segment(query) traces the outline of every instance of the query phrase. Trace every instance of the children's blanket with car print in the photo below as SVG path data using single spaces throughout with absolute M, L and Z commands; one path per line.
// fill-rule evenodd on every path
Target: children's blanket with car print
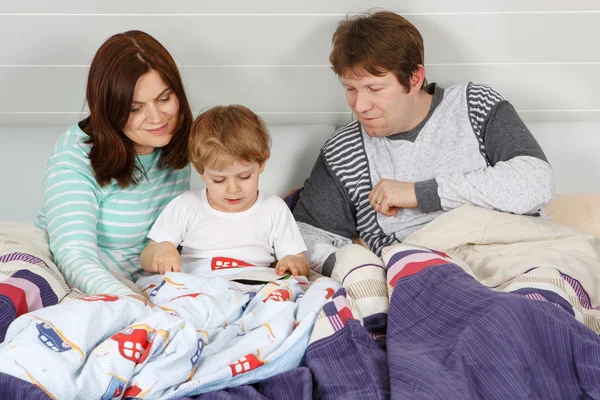
M 261 286 L 244 285 L 218 278 L 204 278 L 182 273 L 168 273 L 148 280 L 142 289 L 156 306 L 152 308 L 141 301 L 131 298 L 106 295 L 88 296 L 52 307 L 44 308 L 20 317 L 9 328 L 5 341 L 0 347 L 0 372 L 31 382 L 56 399 L 120 399 L 128 396 L 168 399 L 211 391 L 258 381 L 299 366 L 304 355 L 313 326 L 322 307 L 340 286 L 329 278 L 320 278 L 311 284 L 303 277 L 281 280 Z

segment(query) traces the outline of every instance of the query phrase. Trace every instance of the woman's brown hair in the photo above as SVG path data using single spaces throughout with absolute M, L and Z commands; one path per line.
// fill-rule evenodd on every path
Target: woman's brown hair
M 136 156 L 135 145 L 122 131 L 128 121 L 135 87 L 139 78 L 152 70 L 157 72 L 176 97 L 179 105 L 177 124 L 171 141 L 161 149 L 159 168 L 183 169 L 188 163 L 188 155 L 187 148 L 189 133 L 193 118 L 178 68 L 168 51 L 153 37 L 141 31 L 128 31 L 111 36 L 97 51 L 91 64 L 88 77 L 86 95 L 90 116 L 80 122 L 80 126 L 89 136 L 87 143 L 92 145 L 88 155 L 98 184 L 102 186 L 115 179 L 122 188 L 138 183 L 134 173 L 136 166 Z
M 419 65 L 424 65 L 424 48 L 423 39 L 416 27 L 404 18 L 395 13 L 387 11 L 380 11 L 375 13 L 360 15 L 348 20 L 340 22 L 332 38 L 333 48 L 329 58 L 334 72 L 340 77 L 348 71 L 358 72 L 362 69 L 375 76 L 381 76 L 390 71 L 394 73 L 403 87 L 410 91 L 410 80 Z

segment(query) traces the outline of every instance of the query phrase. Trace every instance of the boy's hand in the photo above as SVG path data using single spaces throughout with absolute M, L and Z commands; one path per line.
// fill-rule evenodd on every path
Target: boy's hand
M 162 242 L 157 244 L 156 250 L 152 258 L 151 270 L 147 272 L 157 272 L 161 274 L 168 272 L 180 272 L 180 255 L 175 246 L 170 242 Z
M 303 253 L 295 255 L 289 255 L 284 257 L 277 263 L 276 270 L 276 274 L 282 275 L 287 271 L 291 272 L 293 276 L 308 276 L 310 272 L 310 268 L 309 263 Z

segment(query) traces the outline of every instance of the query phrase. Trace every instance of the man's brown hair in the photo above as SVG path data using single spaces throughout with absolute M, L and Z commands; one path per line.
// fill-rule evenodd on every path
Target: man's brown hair
M 356 72 L 362 69 L 375 76 L 381 76 L 388 72 L 394 73 L 403 87 L 410 91 L 410 81 L 413 73 L 418 69 L 418 65 L 424 65 L 424 50 L 423 39 L 416 27 L 404 18 L 395 13 L 387 11 L 379 11 L 379 12 L 363 14 L 340 22 L 332 38 L 333 49 L 329 58 L 334 72 L 340 77 L 349 71 Z
M 269 158 L 271 139 L 264 123 L 260 117 L 244 106 L 238 105 L 230 105 L 228 106 L 218 106 L 210 109 L 200 114 L 193 123 L 190 133 L 188 146 L 189 158 L 194 167 L 202 175 L 205 168 L 213 168 L 218 170 L 224 167 L 222 162 L 224 154 L 245 162 L 262 164 Z
M 173 136 L 168 145 L 162 148 L 159 163 L 159 168 L 183 169 L 188 163 L 187 150 L 188 136 L 193 117 L 186 95 L 178 68 L 168 51 L 153 37 L 141 31 L 128 31 L 114 35 L 104 42 L 93 58 L 88 77 L 86 95 L 90 116 L 80 122 L 80 126 L 89 136 L 87 143 L 92 144 L 89 156 L 97 183 L 102 186 L 115 179 L 122 188 L 137 183 L 134 173 L 136 166 L 136 157 L 135 144 L 122 131 L 128 121 L 135 87 L 139 77 L 151 71 L 156 71 L 177 99 L 179 107 L 177 122 Z

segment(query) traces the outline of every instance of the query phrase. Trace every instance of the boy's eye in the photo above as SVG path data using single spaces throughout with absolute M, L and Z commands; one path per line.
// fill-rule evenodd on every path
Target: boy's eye
M 250 178 L 252 176 L 250 175 L 246 176 L 240 176 L 239 178 L 243 180 L 246 180 Z
M 224 179 L 220 180 L 217 180 L 213 179 L 213 182 L 219 184 L 224 182 Z

